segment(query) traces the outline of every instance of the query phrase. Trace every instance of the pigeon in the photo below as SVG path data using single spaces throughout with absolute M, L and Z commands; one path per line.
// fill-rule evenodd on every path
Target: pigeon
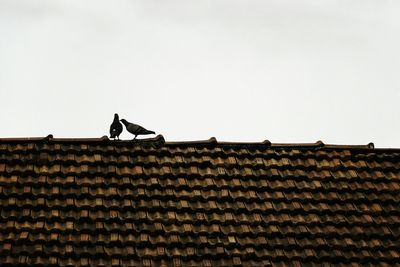
M 110 127 L 110 138 L 114 138 L 114 141 L 117 137 L 119 141 L 119 136 L 122 132 L 123 131 L 123 127 L 119 120 L 119 117 L 117 113 L 114 114 L 114 119 Z
M 151 134 L 155 134 L 155 132 L 154 131 L 150 131 L 146 129 L 139 125 L 135 124 L 129 122 L 124 119 L 119 120 L 125 125 L 127 131 L 131 133 L 135 136 L 133 140 L 135 140 L 138 135 L 144 135 Z

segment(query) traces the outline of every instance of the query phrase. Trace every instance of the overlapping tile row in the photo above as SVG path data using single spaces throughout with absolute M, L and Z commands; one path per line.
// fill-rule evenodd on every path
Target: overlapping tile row
M 319 145 L 312 146 L 256 144 L 204 143 L 123 142 L 104 140 L 27 140 L 0 140 L 0 262 L 4 265 L 115 266 L 358 266 L 392 266 L 400 263 L 400 150 L 384 150 L 346 146 L 339 147 Z

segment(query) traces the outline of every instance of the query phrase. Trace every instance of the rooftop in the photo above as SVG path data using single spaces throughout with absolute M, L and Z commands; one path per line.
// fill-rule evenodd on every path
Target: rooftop
M 219 142 L 214 138 L 202 141 L 180 142 L 166 142 L 161 135 L 154 138 L 131 141 L 114 141 L 107 138 L 54 138 L 50 136 L 34 138 L 0 138 L 0 260 L 4 265 L 117 266 L 277 266 L 393 266 L 400 260 L 400 149 L 375 148 L 372 143 L 364 145 L 331 145 L 320 142 L 305 144 L 275 144 L 268 141 L 251 143 Z

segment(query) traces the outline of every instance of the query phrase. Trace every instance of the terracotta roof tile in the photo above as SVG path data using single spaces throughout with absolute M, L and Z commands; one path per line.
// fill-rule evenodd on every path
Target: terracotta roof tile
M 57 139 L 50 136 L 43 138 L 0 139 L 0 261 L 3 265 L 118 266 L 392 266 L 400 261 L 400 149 L 377 149 L 371 144 L 360 146 L 327 145 L 321 142 L 310 144 L 272 144 L 268 141 L 257 143 L 237 143 L 219 142 L 214 138 L 202 141 L 184 142 L 166 142 L 162 136 L 151 139 L 133 141 L 110 141 L 106 137 L 94 139 Z

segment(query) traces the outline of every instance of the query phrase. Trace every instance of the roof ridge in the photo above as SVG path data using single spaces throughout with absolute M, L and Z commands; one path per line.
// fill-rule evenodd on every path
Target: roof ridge
M 228 147 L 275 148 L 280 148 L 284 149 L 287 148 L 310 149 L 348 149 L 383 151 L 400 151 L 400 148 L 375 148 L 374 144 L 371 142 L 365 145 L 352 145 L 330 144 L 324 144 L 321 140 L 314 143 L 271 143 L 268 139 L 261 142 L 245 142 L 223 141 L 218 141 L 214 136 L 206 140 L 180 141 L 165 141 L 164 137 L 160 134 L 155 137 L 142 139 L 130 140 L 111 140 L 105 135 L 99 138 L 54 138 L 52 134 L 50 134 L 45 137 L 29 137 L 7 138 L 0 138 L 0 143 L 20 143 L 43 142 L 72 143 L 106 143 L 120 145 L 131 144 L 154 144 L 163 145 L 171 147 L 190 145 L 191 146 L 213 146 L 218 145 Z

